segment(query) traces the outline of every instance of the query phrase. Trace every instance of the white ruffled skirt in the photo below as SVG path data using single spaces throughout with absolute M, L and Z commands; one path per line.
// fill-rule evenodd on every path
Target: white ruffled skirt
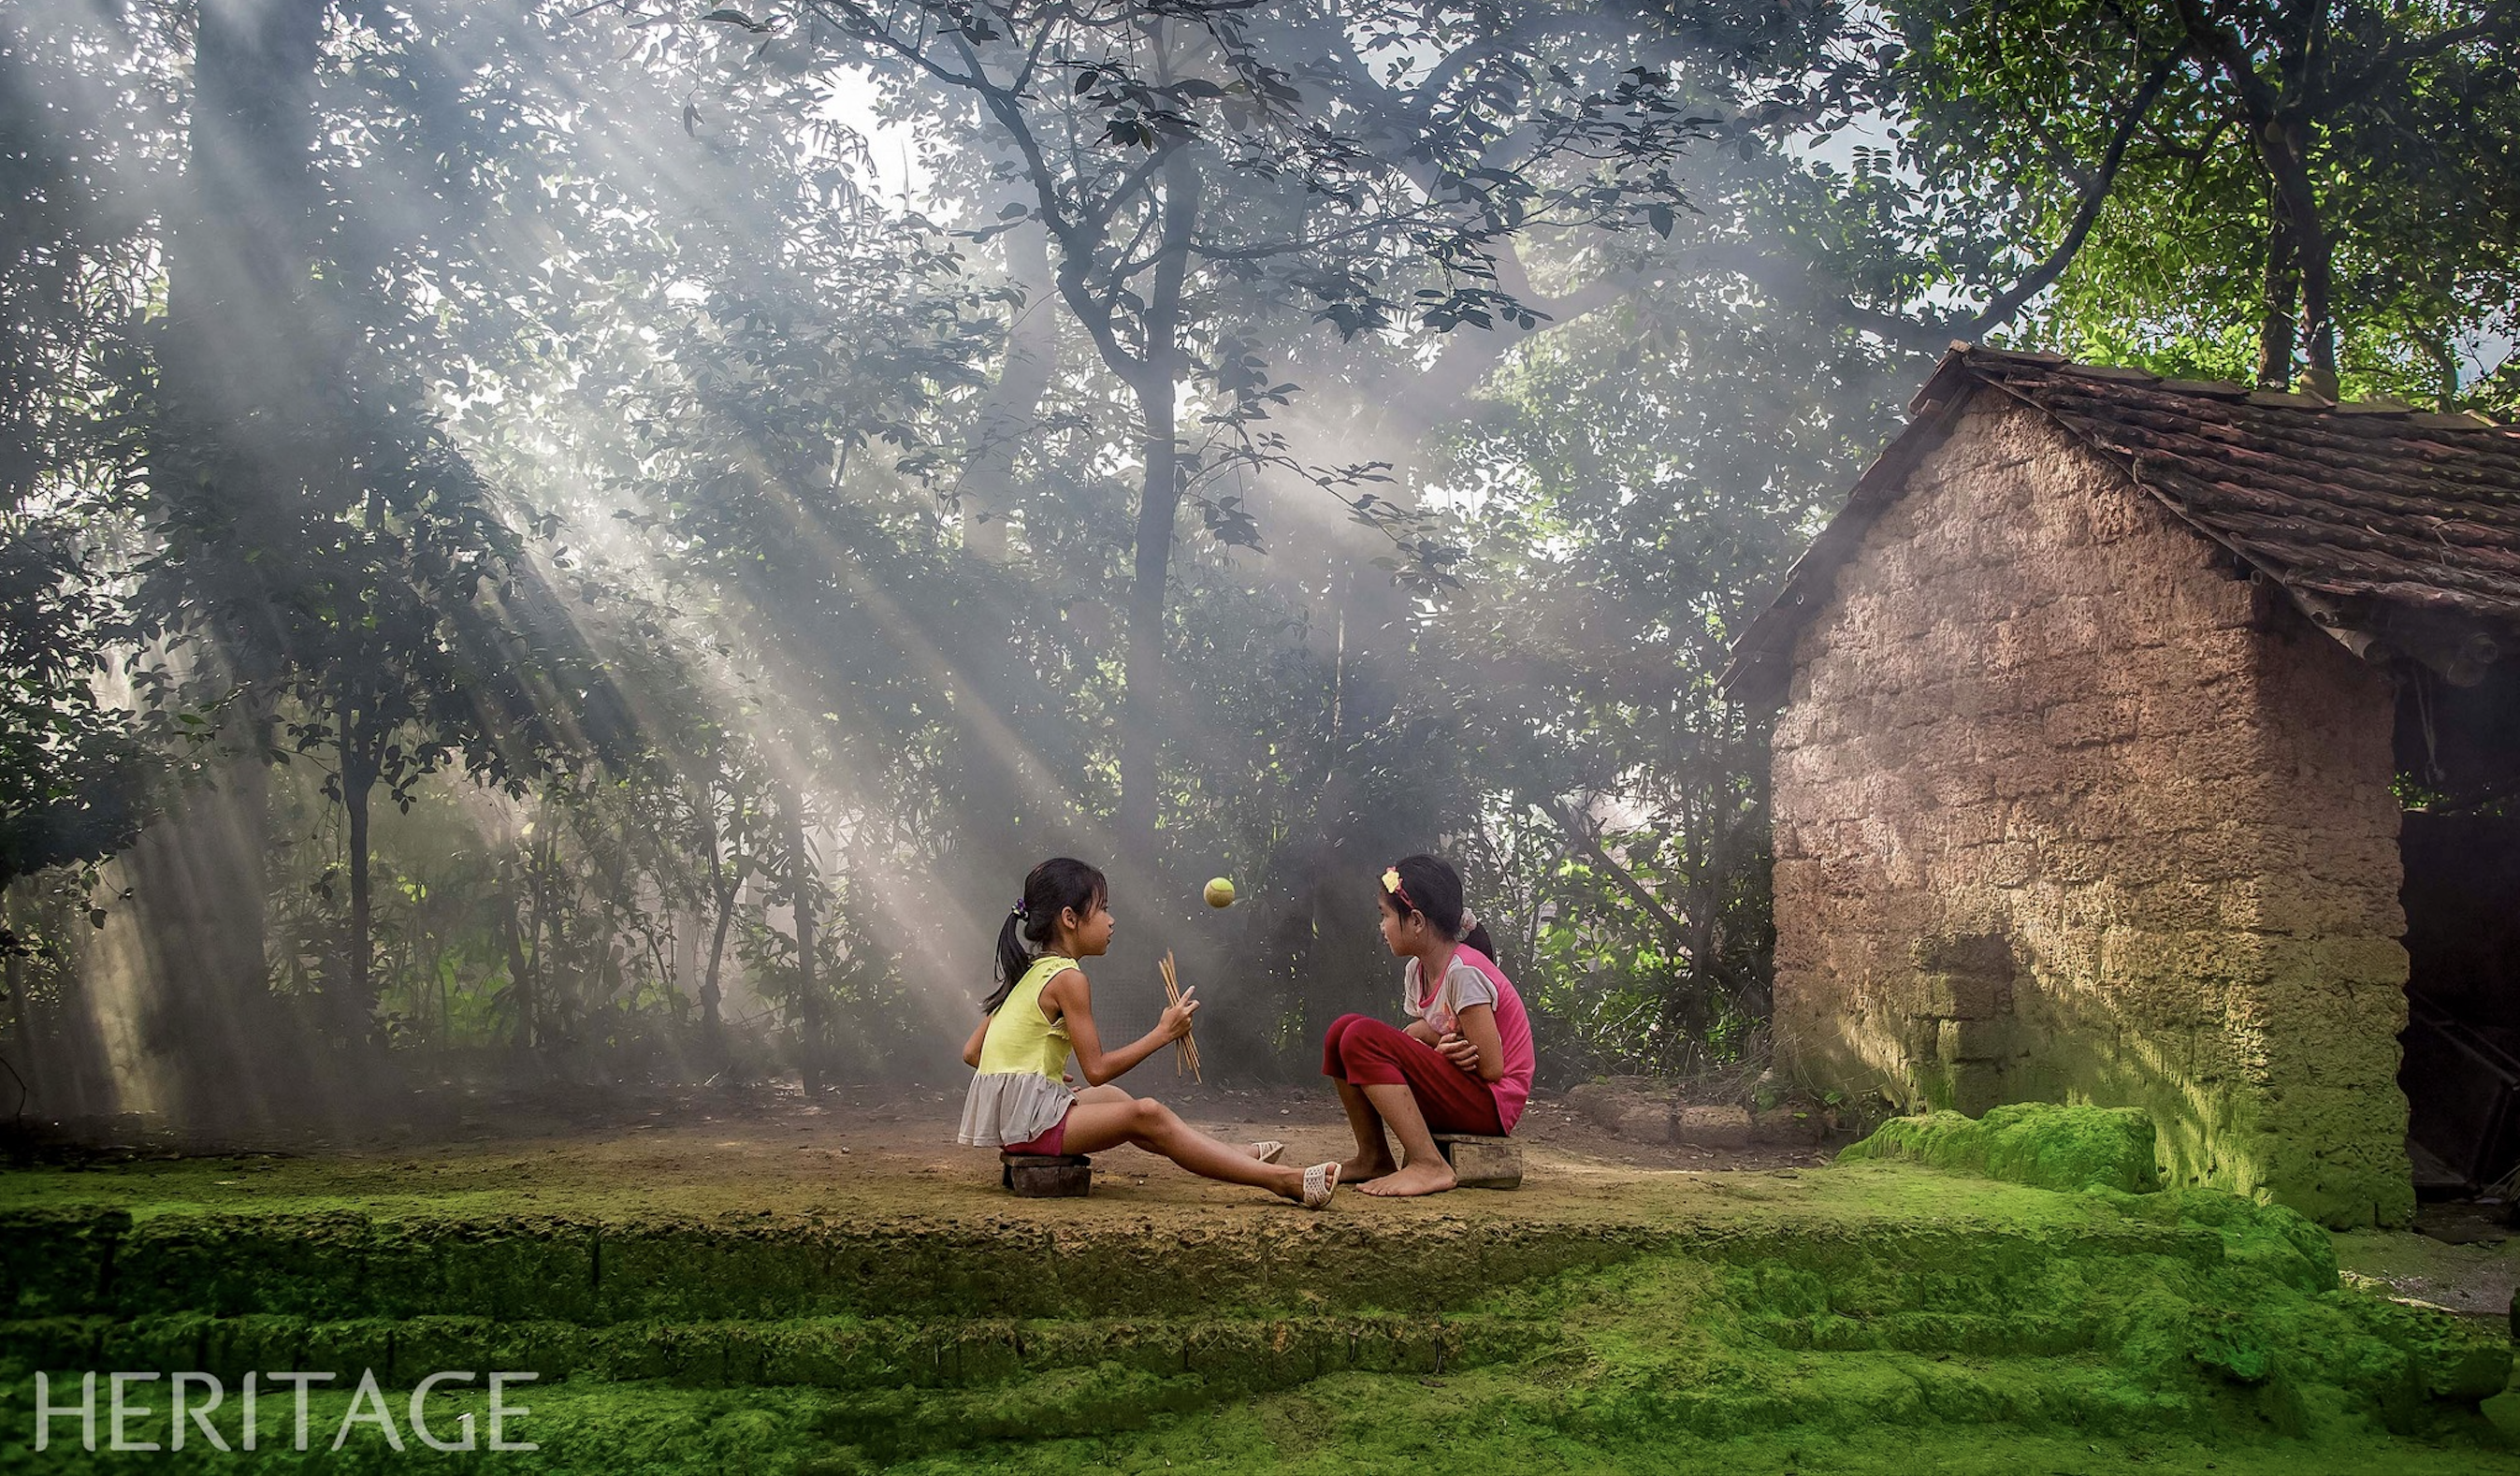
M 1065 1084 L 1030 1071 L 974 1073 L 956 1141 L 962 1144 L 990 1147 L 1028 1142 L 1058 1123 L 1075 1100 L 1076 1093 Z

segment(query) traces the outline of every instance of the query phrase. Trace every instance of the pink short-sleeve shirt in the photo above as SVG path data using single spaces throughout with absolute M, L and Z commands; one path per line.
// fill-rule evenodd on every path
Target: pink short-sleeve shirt
M 1498 966 L 1477 950 L 1460 946 L 1440 984 L 1430 992 L 1421 987 L 1418 962 L 1412 958 L 1404 967 L 1404 1008 L 1413 1017 L 1425 1020 L 1441 1033 L 1457 1033 L 1459 1012 L 1477 1004 L 1492 1006 L 1502 1041 L 1505 1065 L 1504 1077 L 1491 1085 L 1502 1126 L 1509 1134 L 1527 1102 L 1537 1062 L 1528 1016 L 1516 991 Z

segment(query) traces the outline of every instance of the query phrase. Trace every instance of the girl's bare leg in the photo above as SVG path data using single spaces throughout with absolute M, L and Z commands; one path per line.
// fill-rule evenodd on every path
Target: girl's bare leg
M 1127 1142 L 1159 1155 L 1195 1174 L 1218 1181 L 1258 1186 L 1299 1202 L 1303 1191 L 1303 1170 L 1293 1166 L 1261 1163 L 1243 1149 L 1221 1142 L 1188 1126 L 1169 1108 L 1149 1097 L 1122 1102 L 1088 1102 L 1081 1097 L 1067 1116 L 1063 1146 L 1068 1153 L 1088 1154 Z
M 1458 1182 L 1450 1164 L 1443 1159 L 1410 1089 L 1404 1084 L 1368 1085 L 1361 1089 L 1371 1106 L 1398 1139 L 1403 1156 L 1402 1168 L 1364 1186 L 1363 1192 L 1380 1196 L 1408 1196 L 1441 1192 L 1455 1187 Z
M 1134 1100 L 1126 1091 L 1113 1085 L 1105 1085 L 1082 1089 L 1076 1092 L 1074 1099 L 1079 1104 L 1113 1103 L 1126 1103 Z M 1255 1143 L 1242 1146 L 1240 1150 L 1255 1157 L 1260 1155 L 1258 1151 L 1269 1144 Z M 1385 1173 L 1389 1169 L 1386 1162 Z
M 1357 1153 L 1341 1165 L 1341 1183 L 1359 1184 L 1390 1174 L 1397 1168 L 1384 1134 L 1382 1120 L 1361 1087 L 1341 1079 L 1336 1085 L 1341 1103 L 1355 1138 Z

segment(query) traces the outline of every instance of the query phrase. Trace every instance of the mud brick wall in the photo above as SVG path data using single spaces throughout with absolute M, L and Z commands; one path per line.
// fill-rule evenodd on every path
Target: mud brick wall
M 1983 395 L 1915 470 L 1801 635 L 1774 743 L 1777 1040 L 1787 1065 L 1808 1085 L 1882 1091 L 1912 1110 L 2038 1099 L 2143 1106 L 2154 1115 L 2169 1180 L 2264 1193 L 2332 1226 L 2401 1222 L 2412 1209 L 2398 1069 L 2406 975 L 2388 684 L 2096 457 L 2034 413 Z

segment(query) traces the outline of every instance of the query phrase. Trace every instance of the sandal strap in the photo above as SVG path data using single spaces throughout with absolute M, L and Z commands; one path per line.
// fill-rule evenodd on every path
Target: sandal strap
M 1336 1185 L 1339 1166 L 1335 1160 L 1310 1166 L 1303 1173 L 1303 1205 L 1310 1210 L 1327 1207 L 1330 1202 Z

